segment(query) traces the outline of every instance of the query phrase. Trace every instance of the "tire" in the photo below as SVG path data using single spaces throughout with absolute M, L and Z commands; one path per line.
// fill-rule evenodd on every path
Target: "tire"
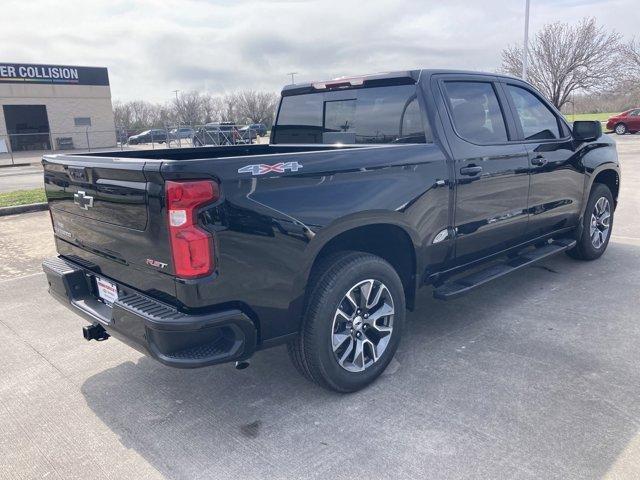
M 395 269 L 382 258 L 363 252 L 342 252 L 324 260 L 310 281 L 310 290 L 300 333 L 288 346 L 288 353 L 294 365 L 301 374 L 311 381 L 327 389 L 345 393 L 360 390 L 375 380 L 387 367 L 398 347 L 402 333 L 406 315 L 403 285 Z M 364 309 L 358 314 L 353 301 L 349 301 L 348 294 Z M 371 323 L 367 311 L 377 318 Z M 366 305 L 367 291 L 370 304 Z M 343 314 L 338 313 L 339 308 Z
M 583 219 L 582 232 L 576 246 L 567 252 L 568 255 L 574 258 L 582 260 L 594 260 L 600 257 L 605 251 L 610 240 L 614 217 L 614 202 L 612 194 L 609 188 L 605 184 L 596 183 L 592 187 Z M 592 230 L 594 219 L 595 217 L 595 230 Z M 603 231 L 605 224 L 607 225 L 606 232 Z M 602 210 L 601 214 L 597 213 Z
M 628 132 L 627 127 L 624 123 L 618 123 L 614 128 L 615 133 L 619 135 L 624 135 Z

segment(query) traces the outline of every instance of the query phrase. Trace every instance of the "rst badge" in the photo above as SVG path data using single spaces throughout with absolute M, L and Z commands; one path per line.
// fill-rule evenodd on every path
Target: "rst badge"
M 163 269 L 166 267 L 167 267 L 167 263 L 161 262 L 160 261 L 148 258 L 146 260 L 146 264 L 153 267 Z
M 294 162 L 282 162 L 270 165 L 266 164 L 255 164 L 242 167 L 238 169 L 238 173 L 250 173 L 255 176 L 258 175 L 263 175 L 269 173 L 284 173 L 288 171 L 296 172 L 304 167 L 295 160 Z

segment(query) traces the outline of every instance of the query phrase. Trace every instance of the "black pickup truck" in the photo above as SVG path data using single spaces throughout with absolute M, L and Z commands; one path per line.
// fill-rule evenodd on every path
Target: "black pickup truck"
M 572 126 L 531 86 L 516 78 L 471 72 L 416 70 L 288 86 L 283 91 L 270 144 L 44 156 L 44 178 L 59 257 L 43 262 L 51 294 L 91 323 L 84 329 L 85 338 L 99 340 L 114 336 L 169 366 L 190 368 L 235 361 L 242 367 L 255 351 L 286 343 L 293 363 L 304 376 L 327 388 L 345 392 L 360 389 L 380 375 L 394 355 L 403 332 L 406 308 L 413 309 L 418 288 L 429 284 L 436 298 L 446 300 L 562 251 L 582 261 L 599 258 L 608 246 L 621 181 L 615 145 L 596 122 L 575 122 Z

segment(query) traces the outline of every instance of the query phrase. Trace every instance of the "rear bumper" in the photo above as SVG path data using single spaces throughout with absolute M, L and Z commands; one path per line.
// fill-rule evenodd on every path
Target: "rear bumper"
M 180 368 L 193 368 L 246 359 L 252 355 L 256 348 L 257 333 L 253 322 L 239 309 L 206 314 L 188 315 L 128 287 L 107 278 L 105 279 L 117 285 L 119 297 L 110 307 L 96 295 L 95 273 L 62 257 L 57 257 L 43 261 L 43 269 L 46 274 L 52 296 L 89 322 L 101 324 L 109 334 L 167 365 Z

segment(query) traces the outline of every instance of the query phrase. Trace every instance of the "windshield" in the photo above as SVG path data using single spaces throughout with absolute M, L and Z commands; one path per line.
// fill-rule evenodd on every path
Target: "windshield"
M 274 134 L 274 143 L 335 144 L 426 143 L 425 132 L 416 93 L 416 85 L 406 85 L 323 92 L 283 97 Z

